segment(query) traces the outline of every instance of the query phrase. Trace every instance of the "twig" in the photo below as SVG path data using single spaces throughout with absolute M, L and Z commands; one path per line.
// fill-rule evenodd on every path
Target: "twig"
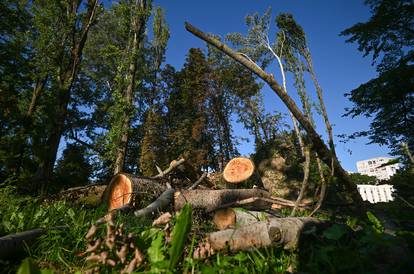
M 406 203 L 409 207 L 414 208 L 414 205 L 413 205 L 403 198 L 401 196 L 397 195 L 395 196 L 399 198 L 402 200 L 402 201 Z
M 205 171 L 200 178 L 192 185 L 187 189 L 189 190 L 194 189 L 207 177 L 207 173 Z
M 184 163 L 186 159 L 182 158 L 181 159 L 177 161 L 170 165 L 167 169 L 163 171 L 159 174 L 150 178 L 154 179 L 161 178 L 168 174 L 180 165 Z
M 175 191 L 173 188 L 169 188 L 163 192 L 156 200 L 146 207 L 142 209 L 135 211 L 134 214 L 137 217 L 147 217 L 152 214 L 158 210 L 160 210 L 164 209 L 173 202 L 173 199 Z

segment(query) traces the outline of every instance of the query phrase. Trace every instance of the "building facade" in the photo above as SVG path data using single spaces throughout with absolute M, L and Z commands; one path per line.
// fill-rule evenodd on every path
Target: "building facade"
M 373 176 L 380 180 L 387 180 L 395 174 L 400 167 L 398 163 L 381 167 L 381 165 L 385 164 L 389 161 L 394 159 L 393 158 L 385 157 L 376 157 L 378 158 L 374 158 L 360 161 L 357 162 L 357 172 L 364 175 Z

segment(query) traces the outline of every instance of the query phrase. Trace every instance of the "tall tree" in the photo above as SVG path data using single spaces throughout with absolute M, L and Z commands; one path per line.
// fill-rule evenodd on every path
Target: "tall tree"
M 328 143 L 332 154 L 336 155 L 332 128 L 331 124 L 329 120 L 326 108 L 323 97 L 323 93 L 321 88 L 318 82 L 315 71 L 314 71 L 312 59 L 309 47 L 308 46 L 305 33 L 303 29 L 295 20 L 291 14 L 281 13 L 283 14 L 278 15 L 276 19 L 277 26 L 280 28 L 281 34 L 284 43 L 289 44 L 286 46 L 292 47 L 300 55 L 305 59 L 307 65 L 306 69 L 310 74 L 316 90 L 320 108 L 324 121 L 328 135 Z
M 82 12 L 81 5 L 85 2 L 76 0 L 68 1 L 59 2 L 55 1 L 37 1 L 35 7 L 35 18 L 36 26 L 40 32 L 39 39 L 53 39 L 53 45 L 56 49 L 52 62 L 53 70 L 53 85 L 55 100 L 49 125 L 51 130 L 48 134 L 46 142 L 46 149 L 39 168 L 38 176 L 41 183 L 41 192 L 44 192 L 51 178 L 61 137 L 65 130 L 65 123 L 68 113 L 68 107 L 71 97 L 72 88 L 77 76 L 82 58 L 82 54 L 90 28 L 95 22 L 99 6 L 98 0 L 88 0 L 86 3 L 86 9 Z
M 287 89 L 285 71 L 284 65 L 282 60 L 284 52 L 283 51 L 283 43 L 279 44 L 276 39 L 271 40 L 269 37 L 271 14 L 271 8 L 268 8 L 261 18 L 258 13 L 246 16 L 246 23 L 249 29 L 246 37 L 239 33 L 235 33 L 228 35 L 229 40 L 235 45 L 239 47 L 239 51 L 247 58 L 256 63 L 260 62 L 263 69 L 269 63 L 272 59 L 276 60 L 282 79 L 282 90 L 287 93 Z M 293 114 L 289 110 L 289 114 L 292 120 L 293 127 L 301 148 L 302 153 L 304 156 L 304 144 L 297 121 Z
M 119 128 L 115 128 L 119 131 L 119 139 L 117 144 L 114 168 L 114 174 L 123 171 L 126 154 L 127 150 L 129 133 L 131 120 L 131 114 L 133 111 L 134 94 L 137 72 L 137 62 L 139 57 L 140 51 L 143 47 L 144 34 L 146 26 L 150 13 L 151 7 L 151 3 L 146 0 L 138 0 L 133 4 L 131 4 L 130 35 L 128 42 L 127 54 L 125 57 L 129 60 L 126 62 L 127 72 L 124 79 L 120 80 L 124 83 L 120 86 L 125 86 L 119 91 L 119 95 L 125 99 L 120 101 L 122 101 L 123 106 L 120 106 L 122 109 L 118 123 L 120 123 Z
M 189 52 L 183 68 L 177 76 L 176 81 L 178 88 L 174 89 L 170 95 L 167 102 L 168 111 L 167 118 L 169 129 L 168 137 L 169 141 L 169 147 L 171 148 L 170 157 L 175 158 L 182 156 L 188 159 L 198 169 L 208 166 L 208 156 L 211 155 L 213 150 L 212 137 L 208 130 L 207 97 L 207 91 L 209 88 L 209 81 L 208 77 L 210 72 L 207 61 L 201 50 L 192 48 Z
M 371 8 L 371 17 L 367 22 L 359 23 L 343 31 L 341 35 L 348 37 L 347 43 L 355 43 L 359 45 L 358 49 L 366 56 L 372 54 L 372 59 L 377 68 L 378 76 L 346 94 L 347 98 L 353 103 L 352 107 L 346 110 L 346 116 L 356 117 L 361 115 L 372 118 L 370 129 L 353 134 L 349 137 L 368 136 L 370 142 L 388 146 L 396 153 L 401 154 L 401 142 L 407 143 L 411 151 L 414 149 L 414 50 L 414 3 L 409 0 L 369 0 L 364 2 Z

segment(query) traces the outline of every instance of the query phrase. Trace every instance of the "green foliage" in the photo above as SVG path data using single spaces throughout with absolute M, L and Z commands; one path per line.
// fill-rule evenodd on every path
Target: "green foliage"
M 376 177 L 365 175 L 358 173 L 353 173 L 349 174 L 350 179 L 355 183 L 353 184 L 368 184 L 373 185 L 377 183 L 377 181 Z
M 169 269 L 172 270 L 174 269 L 182 255 L 184 249 L 188 234 L 190 232 L 192 219 L 192 210 L 191 205 L 187 203 L 180 212 L 177 218 L 176 217 L 176 222 L 171 235 L 172 239 L 171 242 L 171 246 L 169 250 L 170 261 L 169 265 Z
M 372 15 L 368 22 L 358 23 L 340 33 L 348 38 L 347 42 L 358 44 L 358 49 L 363 52 L 365 56 L 372 54 L 373 63 L 377 62 L 378 77 L 371 80 L 346 94 L 349 99 L 353 104 L 351 108 L 346 110 L 346 116 L 360 116 L 373 117 L 369 130 L 354 133 L 348 137 L 353 138 L 361 136 L 368 136 L 372 143 L 377 143 L 391 147 L 396 154 L 402 154 L 399 145 L 402 141 L 406 142 L 412 151 L 414 144 L 413 119 L 414 115 L 413 84 L 414 67 L 412 63 L 414 59 L 413 49 L 414 39 L 412 32 L 414 25 L 414 4 L 407 0 L 371 0 L 366 2 L 370 7 Z
M 89 162 L 86 156 L 86 150 L 84 147 L 74 144 L 68 144 L 62 154 L 62 158 L 58 160 L 56 170 L 56 183 L 59 187 L 64 189 L 66 188 L 80 186 L 85 185 L 89 183 L 89 178 L 92 172 L 92 167 Z

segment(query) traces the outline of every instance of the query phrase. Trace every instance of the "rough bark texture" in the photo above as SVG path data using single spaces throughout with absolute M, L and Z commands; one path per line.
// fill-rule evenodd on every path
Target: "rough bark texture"
M 80 38 L 75 40 L 74 38 L 71 46 L 71 54 L 67 64 L 63 58 L 58 71 L 57 80 L 58 86 L 56 90 L 56 111 L 51 123 L 51 127 L 53 130 L 48 137 L 46 144 L 47 152 L 41 164 L 37 177 L 41 184 L 41 194 L 45 193 L 47 185 L 51 178 L 61 137 L 64 131 L 64 126 L 68 110 L 68 106 L 70 99 L 71 91 L 73 83 L 77 75 L 81 61 L 83 48 L 86 42 L 87 36 L 91 26 L 96 20 L 96 14 L 99 5 L 97 0 L 89 0 L 88 7 L 85 14 L 85 20 L 81 30 L 77 31 L 75 26 L 73 26 L 73 36 L 78 34 Z M 78 11 L 79 1 L 73 1 L 73 5 L 68 9 L 68 13 L 75 18 Z
M 322 112 L 322 114 L 327 131 L 328 135 L 328 143 L 332 154 L 336 157 L 336 153 L 335 148 L 333 137 L 332 127 L 328 118 L 327 110 L 326 109 L 323 98 L 322 90 L 317 80 L 316 75 L 313 68 L 313 65 L 309 49 L 307 49 L 305 55 L 305 56 L 311 76 L 313 82 L 315 87 L 320 105 Z
M 146 177 L 136 176 L 124 173 L 121 173 L 114 176 L 108 186 L 108 197 L 106 201 L 109 210 L 116 209 L 127 205 L 133 207 L 145 206 L 145 202 L 151 202 L 158 198 L 167 188 L 167 187 L 163 179 L 157 179 Z
M 305 157 L 305 161 L 303 169 L 304 169 L 304 175 L 301 188 L 293 209 L 292 208 L 291 216 L 295 216 L 294 215 L 300 203 L 305 195 L 307 188 L 309 180 L 310 166 L 310 148 L 308 147 L 306 147 L 304 153 Z
M 313 148 L 325 163 L 330 166 L 333 159 L 333 167 L 335 168 L 337 176 L 342 179 L 349 193 L 352 195 L 354 202 L 362 205 L 362 200 L 357 189 L 355 184 L 350 180 L 347 172 L 343 169 L 338 160 L 331 152 L 329 148 L 325 144 L 310 122 L 305 117 L 291 97 L 287 94 L 286 94 L 272 75 L 268 74 L 254 63 L 241 54 L 234 51 L 226 45 L 213 37 L 207 35 L 193 26 L 185 22 L 186 29 L 193 34 L 218 49 L 244 66 L 265 81 L 284 103 L 288 108 L 308 134 L 309 138 L 313 144 Z
M 225 229 L 238 227 L 250 224 L 261 221 L 267 220 L 273 216 L 275 218 L 276 213 L 272 214 L 262 211 L 249 211 L 244 209 L 238 208 L 228 208 L 224 209 L 221 209 L 214 212 L 213 218 L 213 222 L 220 231 Z
M 194 190 L 187 190 L 177 191 L 174 195 L 174 207 L 176 211 L 180 210 L 184 206 L 186 202 L 191 204 L 193 208 L 197 208 L 204 209 L 207 211 L 212 211 L 216 209 L 221 207 L 226 204 L 230 204 L 237 201 L 243 200 L 254 197 L 261 198 L 270 198 L 270 194 L 266 191 L 258 189 L 233 189 L 211 190 L 203 190 L 198 189 Z
M 298 246 L 301 234 L 321 224 L 322 223 L 318 219 L 307 217 L 300 218 L 271 218 L 266 221 L 262 221 L 250 224 L 234 229 L 228 229 L 221 231 L 210 233 L 207 238 L 207 242 L 214 251 L 225 250 L 229 249 L 231 251 L 247 250 L 255 248 L 267 247 L 279 244 L 283 245 L 285 249 L 296 249 Z

